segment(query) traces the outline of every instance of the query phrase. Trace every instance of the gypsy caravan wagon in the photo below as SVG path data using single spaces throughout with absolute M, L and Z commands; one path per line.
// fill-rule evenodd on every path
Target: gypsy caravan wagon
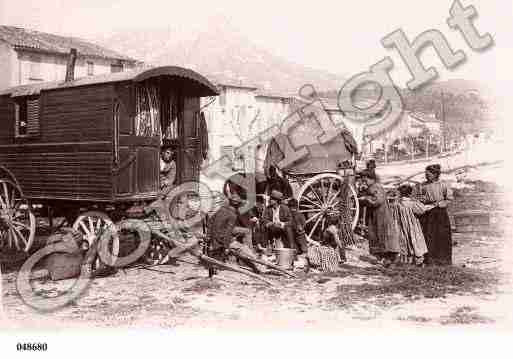
M 45 216 L 50 227 L 55 218 L 64 218 L 66 223 L 82 233 L 90 243 L 99 236 L 101 229 L 123 218 L 142 217 L 144 207 L 156 199 L 160 191 L 159 172 L 161 145 L 170 146 L 176 152 L 177 178 L 175 184 L 198 180 L 202 157 L 202 132 L 200 98 L 218 95 L 216 87 L 200 74 L 186 68 L 167 66 L 84 78 L 63 82 L 39 83 L 11 88 L 0 93 L 0 243 L 28 251 L 33 243 L 36 231 L 36 220 Z
M 356 180 L 356 161 L 357 147 L 356 142 L 350 132 L 342 127 L 333 138 L 323 144 L 318 140 L 324 131 L 316 119 L 307 119 L 300 122 L 285 135 L 281 134 L 273 138 L 268 145 L 264 169 L 268 171 L 271 166 L 277 168 L 290 183 L 293 191 L 293 197 L 297 199 L 299 206 L 299 211 L 306 217 L 306 235 L 309 240 L 319 239 L 332 221 L 336 220 L 341 239 L 348 245 L 354 244 L 352 232 L 356 227 L 359 216 L 359 203 L 355 184 Z M 292 148 L 299 152 L 304 151 L 305 155 L 300 157 L 288 164 L 285 160 L 285 154 Z M 284 167 L 281 163 L 287 163 Z

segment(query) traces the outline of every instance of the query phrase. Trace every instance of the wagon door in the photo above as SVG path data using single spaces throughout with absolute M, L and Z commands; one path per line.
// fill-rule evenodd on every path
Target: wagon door
M 148 86 L 138 85 L 134 87 L 130 86 L 122 87 L 118 93 L 120 98 L 119 105 L 115 103 L 114 118 L 115 135 L 114 140 L 115 153 L 116 191 L 116 196 L 135 196 L 143 198 L 154 196 L 158 192 L 159 174 L 160 124 L 160 107 L 158 90 L 157 86 Z M 135 108 L 130 105 L 135 103 Z
M 199 131 L 198 127 L 199 123 L 200 98 L 196 97 L 184 97 L 183 121 L 181 123 L 181 145 L 180 154 L 181 176 L 180 178 L 181 182 L 190 181 L 198 181 L 200 172 L 201 158 L 199 144 Z

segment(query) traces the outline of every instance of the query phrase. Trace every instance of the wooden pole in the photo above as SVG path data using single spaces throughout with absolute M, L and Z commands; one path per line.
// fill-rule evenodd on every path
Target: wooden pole
M 445 147 L 445 110 L 444 97 L 444 93 L 442 90 L 441 95 L 441 126 L 440 124 L 441 130 L 441 148 L 440 152 L 442 153 L 444 151 Z
M 414 156 L 415 150 L 414 142 L 413 138 L 410 138 L 411 152 L 411 158 L 412 162 L 414 160 Z
M 388 163 L 388 139 L 386 138 L 385 137 L 384 148 L 385 146 L 384 151 L 384 160 L 385 164 Z
M 430 135 L 426 135 L 426 159 L 429 159 L 429 151 L 430 139 Z

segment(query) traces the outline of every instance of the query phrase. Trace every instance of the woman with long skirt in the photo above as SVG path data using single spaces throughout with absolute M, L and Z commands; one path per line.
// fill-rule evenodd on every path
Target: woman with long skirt
M 426 264 L 452 265 L 452 240 L 450 219 L 447 210 L 447 206 L 453 198 L 453 194 L 451 188 L 444 182 L 440 181 L 441 168 L 439 164 L 434 164 L 426 167 L 425 173 L 426 177 L 426 182 L 421 185 L 418 197 L 421 202 L 425 204 L 434 205 L 432 209 L 427 211 L 420 217 L 420 221 L 428 250 Z
M 398 255 L 400 251 L 399 244 L 399 231 L 397 223 L 394 218 L 386 197 L 386 193 L 382 185 L 377 182 L 376 174 L 371 171 L 365 170 L 361 172 L 361 176 L 365 181 L 368 187 L 367 191 L 367 195 L 359 198 L 363 205 L 367 206 L 368 220 L 368 236 L 370 253 L 383 261 L 383 264 L 388 265 L 398 262 Z

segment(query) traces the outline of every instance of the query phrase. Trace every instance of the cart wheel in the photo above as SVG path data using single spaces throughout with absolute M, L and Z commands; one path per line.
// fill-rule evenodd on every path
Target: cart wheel
M 0 246 L 7 246 L 28 252 L 34 242 L 36 227 L 36 219 L 31 209 L 30 203 L 25 199 L 21 190 L 15 183 L 8 180 L 2 179 L 0 182 Z
M 99 211 L 88 211 L 78 216 L 78 217 L 73 224 L 73 229 L 78 230 L 88 242 L 90 246 L 100 240 L 101 237 L 105 230 L 114 224 L 107 214 Z M 100 256 L 96 253 L 96 258 L 93 260 L 91 269 L 93 274 L 103 270 L 108 266 L 100 261 Z M 113 242 L 108 247 L 113 256 L 117 256 L 119 253 L 120 245 L 118 236 L 109 236 Z
M 327 173 L 317 175 L 309 179 L 301 188 L 298 197 L 299 209 L 304 215 L 306 219 L 306 234 L 310 240 L 317 230 L 322 232 L 325 228 L 328 215 L 333 214 L 344 216 L 348 215 L 351 222 L 351 227 L 354 231 L 358 220 L 359 210 L 359 205 L 357 195 L 355 190 L 351 184 L 347 184 L 349 189 L 346 198 L 341 198 L 341 194 L 344 182 L 344 178 L 335 174 Z

